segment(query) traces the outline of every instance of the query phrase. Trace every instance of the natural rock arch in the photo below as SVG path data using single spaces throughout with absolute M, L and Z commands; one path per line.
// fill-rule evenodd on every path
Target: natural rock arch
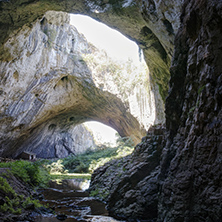
M 163 103 L 158 91 L 153 83 L 148 80 L 149 73 L 145 66 L 140 67 L 145 71 L 136 70 L 129 72 L 132 65 L 129 59 L 125 65 L 115 64 L 104 52 L 97 49 L 86 41 L 82 35 L 73 27 L 69 25 L 69 14 L 60 12 L 50 11 L 42 18 L 34 23 L 32 28 L 23 27 L 19 32 L 5 43 L 4 47 L 8 49 L 8 57 L 4 58 L 12 62 L 5 61 L 1 62 L 2 84 L 2 116 L 1 125 L 2 133 L 1 144 L 3 151 L 2 155 L 16 157 L 24 150 L 37 153 L 37 157 L 63 157 L 78 150 L 73 127 L 88 120 L 97 120 L 117 130 L 121 136 L 130 136 L 136 145 L 145 134 L 148 124 L 163 121 Z M 159 110 L 155 120 L 149 121 L 149 116 L 156 112 L 155 104 L 159 106 Z M 137 111 L 130 111 L 132 105 L 128 97 L 136 101 Z M 126 77 L 120 76 L 124 70 Z
M 147 63 L 151 72 L 160 88 L 160 92 L 163 98 L 166 98 L 168 87 L 170 61 L 173 53 L 173 49 L 174 35 L 177 31 L 180 23 L 179 19 L 182 1 L 179 0 L 159 2 L 151 1 L 128 1 L 127 4 L 125 0 L 117 1 L 82 1 L 74 2 L 70 0 L 68 1 L 29 1 L 23 0 L 14 2 L 4 1 L 0 2 L 1 15 L 0 16 L 1 25 L 0 38 L 0 44 L 4 43 L 13 32 L 17 32 L 22 26 L 26 24 L 29 26 L 38 18 L 42 17 L 46 11 L 51 10 L 62 11 L 72 13 L 79 13 L 88 15 L 103 22 L 111 27 L 113 27 L 137 43 L 143 51 Z
M 155 8 L 154 4 L 148 5 L 137 2 L 136 4 L 129 1 L 127 5 L 123 2 L 110 2 L 104 6 L 101 1 L 98 6 L 93 0 L 91 3 L 87 2 L 72 3 L 71 1 L 67 3 L 60 2 L 60 4 L 44 2 L 28 2 L 23 4 L 23 2 L 11 4 L 8 2 L 1 2 L 2 16 L 6 16 L 2 22 L 3 32 L 0 39 L 2 43 L 6 40 L 12 31 L 20 28 L 20 32 L 27 30 L 25 27 L 21 28 L 25 23 L 34 25 L 33 20 L 43 14 L 47 10 L 52 9 L 87 14 L 113 26 L 117 26 L 124 34 L 137 42 L 144 52 L 144 55 L 148 64 L 155 82 L 159 86 L 159 90 L 162 98 L 166 98 L 167 86 L 169 75 L 169 63 L 172 53 L 173 29 L 167 19 L 163 19 L 161 14 L 161 19 L 157 19 L 157 12 L 160 13 L 162 9 L 160 5 L 159 8 Z M 36 81 L 26 82 L 26 86 L 30 93 L 23 99 L 13 104 L 7 116 L 14 119 L 19 114 L 15 111 L 26 112 L 26 115 L 20 115 L 21 123 L 14 124 L 14 129 L 10 128 L 10 122 L 14 122 L 16 119 L 7 120 L 4 116 L 2 123 L 8 125 L 3 132 L 10 131 L 1 143 L 4 150 L 4 155 L 11 155 L 15 156 L 25 148 L 32 146 L 34 141 L 43 142 L 41 138 L 41 134 L 47 122 L 51 126 L 51 121 L 62 118 L 64 124 L 64 118 L 69 119 L 76 113 L 75 124 L 81 123 L 89 119 L 98 120 L 116 129 L 123 136 L 133 135 L 134 142 L 139 142 L 140 138 L 144 135 L 144 131 L 133 116 L 128 116 L 127 107 L 117 98 L 113 98 L 112 106 L 109 104 L 105 105 L 106 109 L 113 112 L 120 110 L 119 119 L 104 117 L 99 112 L 99 107 L 107 103 L 104 99 L 104 94 L 97 102 L 97 106 L 94 104 L 84 106 L 82 101 L 80 107 L 77 100 L 77 108 L 68 106 L 63 110 L 53 105 L 52 110 L 46 109 L 46 113 L 42 112 L 44 101 L 47 101 L 47 94 L 42 94 L 38 92 L 38 83 Z M 56 93 L 56 89 L 64 87 L 67 89 L 73 85 L 78 85 L 78 87 L 83 88 L 89 83 L 75 78 L 64 70 L 59 70 L 49 71 L 48 77 L 53 79 L 56 75 L 61 76 L 61 79 L 55 80 L 59 83 L 54 84 L 54 93 L 59 97 L 54 99 L 54 101 L 59 100 L 61 93 Z M 12 60 L 16 49 L 12 53 L 3 46 L 2 47 L 4 53 L 1 59 L 6 62 Z M 143 15 L 144 7 L 152 8 L 152 15 L 149 22 Z M 93 94 L 86 93 L 78 98 L 84 101 L 92 100 Z M 161 39 L 159 40 L 155 35 L 155 23 L 159 25 L 157 33 L 161 30 Z M 26 53 L 32 53 L 36 48 L 36 42 L 32 43 L 32 38 L 29 43 L 33 50 Z M 17 81 L 20 77 L 16 69 L 13 75 L 13 81 Z M 97 94 L 102 93 L 91 84 L 91 91 Z M 24 104 L 24 100 L 35 104 L 38 108 L 33 110 L 33 105 Z M 71 101 L 70 96 L 67 96 L 67 101 L 63 100 L 60 106 Z M 76 62 L 83 68 L 84 62 L 80 59 Z M 58 123 L 56 126 L 63 125 L 59 127 L 63 133 L 65 125 Z M 91 110 L 91 116 L 83 115 L 87 110 Z M 176 15 L 173 19 L 174 27 L 177 27 Z M 40 109 L 42 113 L 41 118 L 37 115 L 36 121 L 36 115 Z M 77 115 L 80 112 L 75 109 L 82 109 L 82 116 Z M 27 129 L 26 125 L 32 122 L 32 126 Z M 47 141 L 42 147 L 49 146 Z M 12 8 L 16 8 L 15 15 L 13 12 Z M 35 136 L 34 132 L 38 132 L 39 136 Z M 8 9 L 11 13 L 5 15 Z M 44 20 L 41 25 L 44 30 Z M 170 39 L 163 39 L 164 35 Z M 29 112 L 23 110 L 28 107 Z M 66 128 L 71 124 L 67 123 Z M 29 16 L 31 11 L 33 16 Z M 10 151 L 6 148 L 10 146 Z M 119 14 L 120 9 L 123 13 Z M 3 69 L 6 73 L 7 68 Z M 133 19 L 134 23 L 130 23 Z M 48 42 L 49 46 L 52 43 Z
M 17 30 L 25 24 L 29 25 L 48 10 L 53 10 L 87 14 L 115 27 L 118 27 L 120 31 L 138 43 L 143 50 L 147 62 L 156 81 L 160 87 L 161 95 L 165 98 L 168 87 L 162 83 L 168 84 L 169 75 L 170 57 L 172 56 L 174 35 L 178 30 L 180 24 L 180 28 L 175 40 L 175 53 L 171 69 L 171 76 L 169 96 L 166 102 L 166 110 L 167 132 L 168 136 L 167 143 L 160 155 L 161 159 L 157 166 L 157 170 L 150 173 L 141 166 L 137 169 L 142 178 L 141 171 L 147 173 L 143 186 L 138 182 L 138 188 L 142 195 L 142 200 L 143 211 L 150 216 L 151 220 L 166 221 L 220 221 L 222 217 L 221 206 L 222 195 L 221 184 L 221 161 L 222 157 L 221 150 L 222 115 L 221 70 L 221 36 L 222 6 L 220 1 L 214 0 L 157 1 L 153 0 L 146 1 L 119 1 L 113 0 L 105 1 L 49 1 L 45 0 L 37 1 L 20 0 L 22 1 L 0 1 L 0 15 L 1 27 L 0 31 L 1 43 L 4 43 L 12 32 Z M 155 186 L 150 186 L 155 197 L 155 206 L 157 213 L 153 216 L 143 204 L 148 202 L 144 192 L 149 181 Z M 118 185 L 117 191 L 124 189 L 125 182 L 129 181 L 127 176 Z M 1 59 L 6 59 L 7 52 L 1 45 L 1 51 L 4 55 Z M 150 139 L 148 134 L 147 145 L 141 144 L 142 148 L 149 148 Z M 150 165 L 146 154 L 141 154 Z M 137 179 L 136 174 L 132 173 L 131 176 Z M 129 192 L 124 194 L 130 198 Z M 130 170 L 136 170 L 135 165 Z M 138 192 L 130 191 L 134 195 Z M 183 11 L 179 10 L 183 5 Z M 14 73 L 15 79 L 18 73 Z M 117 208 L 121 211 L 119 204 Z M 152 174 L 157 174 L 154 178 Z

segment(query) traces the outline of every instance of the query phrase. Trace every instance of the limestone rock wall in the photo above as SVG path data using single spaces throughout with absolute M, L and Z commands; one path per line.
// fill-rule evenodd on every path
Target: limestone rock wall
M 54 122 L 49 124 L 44 125 L 41 127 L 36 129 L 32 135 L 24 141 L 20 147 L 15 151 L 18 153 L 22 151 L 22 150 L 29 151 L 36 154 L 38 158 L 63 158 L 68 156 L 71 154 L 80 154 L 84 152 L 88 149 L 91 149 L 95 147 L 94 137 L 92 133 L 91 133 L 85 128 L 83 124 L 77 125 L 72 126 L 67 129 L 62 128 Z
M 63 157 L 70 153 L 79 151 L 78 147 L 79 139 L 75 140 L 73 123 L 79 124 L 78 116 L 74 121 L 71 113 L 70 116 L 64 115 L 62 119 L 58 117 L 53 122 L 52 119 L 72 106 L 78 105 L 79 102 L 83 97 L 79 87 L 81 85 L 75 77 L 69 73 L 82 72 L 82 78 L 80 82 L 85 78 L 84 74 L 89 77 L 89 72 L 85 64 L 81 62 L 80 53 L 87 50 L 88 45 L 84 38 L 78 34 L 74 28 L 69 26 L 69 16 L 64 13 L 49 13 L 40 21 L 36 22 L 32 28 L 23 27 L 18 34 L 12 37 L 5 45 L 9 52 L 5 56 L 5 60 L 0 63 L 1 77 L 1 148 L 4 155 L 11 155 L 16 157 L 23 149 L 36 152 L 37 157 Z M 93 138 L 89 137 L 91 139 L 81 141 L 83 151 L 88 148 L 87 143 L 90 141 L 93 145 Z M 71 50 L 75 51 L 71 57 L 69 54 Z M 62 129 L 66 122 L 66 127 Z
M 69 15 L 66 13 L 50 11 L 42 18 L 35 23 L 31 29 L 25 26 L 5 43 L 4 48 L 7 52 L 0 64 L 1 78 L 1 136 L 0 141 L 3 154 L 16 156 L 24 150 L 36 152 L 38 157 L 63 157 L 71 153 L 76 153 L 80 151 L 79 142 L 84 150 L 93 145 L 93 140 L 90 135 L 83 137 L 81 142 L 77 139 L 75 126 L 89 120 L 97 120 L 112 127 L 118 131 L 121 136 L 131 136 L 135 143 L 139 142 L 146 130 L 154 123 L 164 122 L 164 105 L 157 86 L 149 77 L 149 72 L 145 64 L 141 62 L 141 67 L 136 67 L 129 61 L 125 63 L 111 60 L 104 51 L 100 51 L 86 41 L 83 35 L 79 34 L 75 28 L 69 25 Z
M 4 55 L 1 59 L 4 59 L 7 52 L 2 45 L 8 38 L 10 34 L 15 33 L 25 24 L 30 27 L 35 20 L 40 18 L 49 10 L 63 11 L 73 13 L 77 13 L 86 14 L 118 30 L 131 39 L 137 42 L 137 43 L 143 51 L 152 76 L 154 80 L 158 85 L 161 96 L 165 100 L 168 91 L 169 71 L 171 57 L 172 57 L 174 37 L 178 29 L 180 21 L 179 18 L 183 0 L 175 0 L 171 1 L 165 0 L 144 0 L 130 1 L 122 0 L 118 1 L 114 0 L 109 1 L 105 0 L 96 1 L 92 0 L 76 1 L 69 0 L 55 1 L 32 1 L 23 0 L 19 1 L 0 1 L 0 8 L 1 11 L 0 16 L 1 25 L 0 34 L 0 47 Z
M 103 91 L 107 91 L 115 95 L 122 100 L 129 111 L 139 122 L 147 131 L 151 125 L 155 124 L 164 123 L 165 121 L 164 104 L 159 91 L 158 85 L 154 82 L 147 66 L 143 58 L 139 64 L 133 62 L 133 60 L 119 60 L 112 58 L 108 56 L 105 50 L 99 50 L 92 46 L 92 53 L 82 55 L 84 60 L 91 71 L 92 75 L 93 82 L 95 83 L 95 86 Z

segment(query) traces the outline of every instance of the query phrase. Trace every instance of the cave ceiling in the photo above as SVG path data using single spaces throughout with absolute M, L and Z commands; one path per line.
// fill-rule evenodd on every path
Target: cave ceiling
M 170 61 L 173 54 L 173 48 L 174 36 L 178 29 L 179 25 L 179 18 L 181 7 L 181 1 L 176 0 L 172 1 L 143 1 L 139 0 L 135 1 L 126 1 L 106 0 L 94 1 L 86 0 L 82 1 L 62 0 L 53 1 L 41 0 L 23 0 L 17 1 L 9 0 L 4 0 L 0 2 L 0 48 L 9 36 L 18 31 L 23 25 L 31 26 L 34 21 L 42 17 L 46 11 L 52 10 L 87 15 L 98 20 L 119 31 L 127 37 L 136 42 L 143 51 L 145 59 L 154 78 L 160 89 L 160 93 L 163 99 L 165 99 L 168 90 L 169 72 Z
M 168 91 L 169 71 L 170 63 L 173 53 L 173 47 L 174 35 L 177 31 L 179 25 L 180 1 L 175 1 L 174 5 L 167 1 L 117 1 L 111 0 L 107 1 L 73 1 L 69 0 L 51 1 L 42 0 L 38 1 L 28 0 L 24 0 L 16 1 L 0 1 L 0 51 L 1 49 L 0 59 L 3 63 L 12 61 L 4 45 L 10 38 L 14 38 L 19 32 L 33 28 L 36 20 L 42 21 L 44 14 L 48 11 L 60 11 L 87 15 L 119 31 L 130 39 L 136 42 L 143 51 L 144 57 L 150 71 L 152 79 L 159 88 L 159 93 L 164 101 Z M 32 126 L 27 128 L 25 125 L 33 121 L 33 119 L 23 118 L 21 122 L 26 122 L 23 124 L 16 124 L 13 129 L 4 128 L 9 137 L 3 138 L 3 146 L 8 147 L 15 147 L 9 151 L 10 155 L 20 147 L 24 147 L 31 141 L 40 140 L 36 137 L 31 136 L 44 132 L 44 128 L 49 129 L 47 125 L 52 125 L 58 119 L 57 123 L 61 125 L 60 129 L 65 128 L 63 118 L 70 120 L 75 113 L 76 125 L 90 119 L 99 120 L 108 125 L 114 128 L 124 136 L 129 135 L 131 130 L 136 136 L 136 142 L 143 134 L 143 130 L 136 120 L 130 116 L 124 116 L 127 110 L 121 111 L 123 105 L 118 99 L 113 98 L 115 106 L 110 107 L 109 103 L 105 105 L 108 109 L 119 110 L 121 118 L 117 121 L 98 118 L 99 109 L 96 109 L 92 118 L 84 114 L 88 109 L 92 111 L 95 104 L 90 104 L 93 106 L 83 106 L 73 107 L 64 111 L 60 110 L 54 113 L 56 106 L 52 112 L 52 118 L 38 120 Z M 85 82 L 80 84 L 73 77 L 69 77 L 65 72 L 61 74 L 60 69 L 61 78 L 60 82 L 67 88 L 71 84 L 77 84 L 80 88 L 84 86 Z M 37 104 L 41 103 L 46 98 L 39 98 L 39 93 L 35 93 Z M 3 122 L 7 125 L 15 120 L 8 119 L 4 115 Z M 33 116 L 35 111 L 31 110 L 27 116 Z M 10 137 L 14 137 L 15 141 L 8 142 Z M 57 70 L 49 72 L 49 76 L 57 72 Z M 17 79 L 17 72 L 12 75 Z M 95 102 L 100 103 L 104 97 Z M 97 89 L 92 89 L 97 95 Z M 86 95 L 82 100 L 87 100 Z M 81 111 L 80 118 L 77 114 Z M 13 109 L 9 112 L 13 112 L 17 109 Z M 138 130 L 134 131 L 135 125 Z M 87 96 L 92 95 L 90 92 Z M 18 103 L 24 101 L 20 100 Z M 14 136 L 20 134 L 17 140 L 18 136 Z

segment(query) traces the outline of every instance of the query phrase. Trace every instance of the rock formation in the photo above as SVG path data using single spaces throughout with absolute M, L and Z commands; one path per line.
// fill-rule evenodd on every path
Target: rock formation
M 220 59 L 222 55 L 221 29 L 222 15 L 222 3 L 217 1 L 205 1 L 186 1 L 183 7 L 181 18 L 182 23 L 179 31 L 176 37 L 174 58 L 171 69 L 171 75 L 169 96 L 166 101 L 167 128 L 169 136 L 168 141 L 161 166 L 162 170 L 161 181 L 162 186 L 160 195 L 159 208 L 159 221 L 220 221 L 222 217 L 222 170 L 221 158 L 222 140 L 221 134 L 222 130 L 222 65 Z
M 137 215 L 130 211 L 132 202 L 128 203 L 120 200 L 115 194 L 118 190 L 110 193 L 108 204 L 113 215 L 120 217 L 147 219 L 161 221 L 210 221 L 221 222 L 222 214 L 222 202 L 221 165 L 222 155 L 221 148 L 222 90 L 221 61 L 222 53 L 221 39 L 222 5 L 221 1 L 211 0 L 189 0 L 159 1 L 155 0 L 121 1 L 110 0 L 92 1 L 31 1 L 24 0 L 20 1 L 0 1 L 1 43 L 5 43 L 11 34 L 27 23 L 27 29 L 32 22 L 41 17 L 48 10 L 57 10 L 87 14 L 119 29 L 123 34 L 136 41 L 143 51 L 154 81 L 159 85 L 160 93 L 163 99 L 168 94 L 166 101 L 166 132 L 167 136 L 166 143 L 156 161 L 157 168 L 142 168 L 143 164 L 150 165 L 145 158 L 140 164 L 135 163 L 135 170 L 142 182 L 133 183 L 136 187 L 129 187 L 133 175 L 126 165 L 125 175 L 113 186 L 123 191 L 122 196 L 133 201 L 138 210 Z M 151 191 L 152 195 L 158 197 L 148 205 L 146 201 L 141 203 L 137 198 L 146 193 L 145 199 L 149 197 L 147 189 Z M 2 44 L 1 49 L 2 55 L 0 60 L 7 61 L 12 59 Z M 170 60 L 173 55 L 170 71 L 171 76 L 169 93 L 167 94 Z M 22 126 L 18 126 L 10 136 L 22 131 Z M 140 149 L 141 153 L 149 148 L 149 138 L 146 147 Z M 94 175 L 95 183 L 100 184 L 100 180 Z M 145 151 L 144 156 L 150 157 L 151 153 Z M 14 121 L 9 117 L 3 121 Z M 65 77 L 61 82 L 68 81 Z M 173 45 L 175 45 L 175 50 L 173 54 Z M 18 74 L 14 73 L 15 79 Z M 147 212 L 141 215 L 140 212 Z
M 109 0 L 111 1 L 103 0 L 97 1 L 91 0 L 87 0 L 75 2 L 71 0 L 52 1 L 52 2 L 44 1 L 22 0 L 20 1 L 0 1 L 0 8 L 1 12 L 0 19 L 1 23 L 0 38 L 0 45 L 1 49 L 4 53 L 3 60 L 8 52 L 1 46 L 8 38 L 10 34 L 15 33 L 24 25 L 31 26 L 34 21 L 42 18 L 46 11 L 52 10 L 69 12 L 70 13 L 77 13 L 86 14 L 101 21 L 114 28 L 120 31 L 126 36 L 135 41 L 140 46 L 144 53 L 145 58 L 152 75 L 159 87 L 160 93 L 163 99 L 167 96 L 168 87 L 170 61 L 173 51 L 173 47 L 174 35 L 177 31 L 180 23 L 179 17 L 183 0 L 163 1 L 151 1 Z
M 130 218 L 133 221 L 137 219 L 152 220 L 156 220 L 158 213 L 158 196 L 159 188 L 158 177 L 160 173 L 160 164 L 161 154 L 166 142 L 165 128 L 159 124 L 150 128 L 147 134 L 137 146 L 132 154 L 120 159 L 109 162 L 103 166 L 95 170 L 91 178 L 90 191 L 92 194 L 96 192 L 98 197 L 107 202 L 107 206 L 110 214 L 118 218 L 126 220 Z
M 129 59 L 126 63 L 114 61 L 107 56 L 106 52 L 98 50 L 91 44 L 73 27 L 69 25 L 69 14 L 60 12 L 48 11 L 44 17 L 36 22 L 31 29 L 25 26 L 5 43 L 4 48 L 9 50 L 6 59 L 0 63 L 2 100 L 1 117 L 1 144 L 4 156 L 16 156 L 24 150 L 34 152 L 40 157 L 49 158 L 66 156 L 70 153 L 79 153 L 94 145 L 92 136 L 85 130 L 83 126 L 74 127 L 88 120 L 98 120 L 116 129 L 121 136 L 131 136 L 135 143 L 139 142 L 145 131 L 152 123 L 164 122 L 163 103 L 156 86 L 149 78 L 149 72 L 145 64 L 141 63 L 141 67 L 135 67 Z

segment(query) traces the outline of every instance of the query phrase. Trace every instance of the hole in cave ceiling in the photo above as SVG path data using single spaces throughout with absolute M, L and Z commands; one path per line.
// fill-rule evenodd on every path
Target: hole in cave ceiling
M 77 14 L 70 14 L 70 24 L 76 28 L 78 32 L 84 35 L 88 42 L 93 44 L 97 48 L 105 51 L 108 55 L 110 57 L 115 61 L 121 61 L 124 63 L 131 62 L 138 69 L 144 69 L 144 63 L 146 67 L 146 64 L 141 51 L 136 43 L 130 40 L 119 32 L 113 29 L 102 23 L 95 20 L 88 16 Z M 91 123 L 86 123 L 92 131 L 96 128 L 95 132 L 99 128 L 104 129 L 104 125 L 97 122 Z M 111 143 L 115 143 L 116 139 L 115 135 L 117 132 L 113 129 L 109 131 L 112 139 Z M 102 133 L 107 131 L 105 130 L 101 130 L 100 136 L 102 136 Z M 70 121 L 76 117 L 70 117 Z M 151 118 L 155 119 L 155 116 Z M 143 67 L 140 65 L 143 64 Z M 105 126 L 109 128 L 111 127 Z M 106 137 L 106 135 L 103 136 Z
M 141 62 L 141 60 L 138 45 L 134 42 L 130 40 L 122 34 L 119 32 L 113 29 L 102 23 L 95 20 L 88 16 L 77 14 L 70 14 L 70 24 L 76 27 L 78 31 L 79 32 L 83 34 L 86 38 L 88 42 L 90 42 L 97 47 L 106 51 L 109 55 L 115 59 L 122 60 L 127 60 L 132 58 L 133 62 L 137 63 Z

